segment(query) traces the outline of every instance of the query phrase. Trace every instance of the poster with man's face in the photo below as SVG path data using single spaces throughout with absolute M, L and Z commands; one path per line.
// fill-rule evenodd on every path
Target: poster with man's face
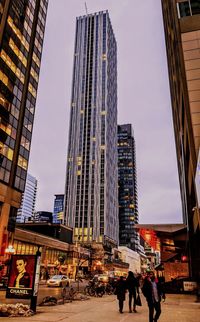
M 34 255 L 12 255 L 10 268 L 9 273 L 9 278 L 7 290 L 6 295 L 7 298 L 22 298 L 27 299 L 31 297 L 32 296 L 34 279 L 35 270 L 35 266 L 36 256 Z

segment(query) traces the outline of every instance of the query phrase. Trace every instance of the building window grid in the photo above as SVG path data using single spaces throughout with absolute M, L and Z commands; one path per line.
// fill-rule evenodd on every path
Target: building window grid
M 90 146 L 90 143 L 88 146 L 87 144 L 83 145 L 83 148 L 82 155 L 84 155 L 84 151 L 88 152 L 89 153 L 91 147 L 92 145 L 93 146 L 92 150 L 93 156 L 92 155 L 92 160 L 95 160 L 95 152 L 95 143 L 91 143 L 93 144 Z M 91 159 L 89 158 L 84 157 L 83 159 L 83 163 L 85 167 L 84 170 L 85 175 L 90 172 L 88 172 L 91 166 Z M 91 95 L 87 96 L 85 93 L 86 102 L 88 103 L 90 99 L 91 103 L 92 103 L 92 97 Z M 91 114 L 96 121 L 96 119 L 95 115 L 96 109 L 96 105 L 91 112 Z M 95 137 L 96 133 L 96 126 L 92 128 L 93 132 L 93 137 Z M 90 113 L 87 114 L 88 111 L 83 110 L 85 115 L 90 116 Z M 87 126 L 84 126 L 83 134 L 84 136 L 84 131 L 88 130 Z M 81 192 L 83 192 L 85 187 L 83 186 L 81 190 Z M 87 136 L 87 140 L 90 136 L 90 135 L 89 133 Z M 93 199 L 91 197 L 91 205 L 93 201 L 92 201 Z M 95 71 L 95 64 L 94 66 L 94 73 Z M 83 177 L 83 172 L 81 176 Z M 91 187 L 91 192 L 92 190 L 92 185 Z M 85 182 L 87 181 L 84 178 Z M 88 17 L 87 20 L 89 20 Z M 81 104 L 82 106 L 84 105 L 82 104 Z M 81 135 L 81 134 L 82 133 L 78 134 Z M 91 90 L 92 92 L 92 87 Z M 85 91 L 86 93 L 86 88 Z M 93 103 L 94 105 L 94 100 Z M 94 61 L 95 63 L 95 60 Z M 84 85 L 85 87 L 85 84 Z M 89 89 L 90 91 L 90 88 Z M 94 88 L 93 89 L 94 91 Z M 75 99 L 74 100 L 75 102 Z M 95 109 L 95 112 L 94 111 Z M 98 145 L 97 146 L 98 148 Z M 91 185 L 91 182 L 90 183 Z M 87 190 L 86 191 L 87 193 Z M 87 198 L 86 199 L 87 201 Z

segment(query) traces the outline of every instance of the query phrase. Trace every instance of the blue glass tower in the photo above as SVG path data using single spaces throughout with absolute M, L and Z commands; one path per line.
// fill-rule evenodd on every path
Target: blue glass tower
M 20 208 L 18 209 L 17 216 L 17 222 L 22 223 L 24 223 L 31 219 L 32 216 L 35 210 L 36 197 L 37 191 L 37 179 L 28 173 L 27 175 L 25 187 L 25 190 L 22 196 L 22 200 Z
M 64 205 L 64 194 L 56 194 L 55 197 L 54 201 L 53 218 L 53 223 L 63 223 L 64 221 L 63 213 Z

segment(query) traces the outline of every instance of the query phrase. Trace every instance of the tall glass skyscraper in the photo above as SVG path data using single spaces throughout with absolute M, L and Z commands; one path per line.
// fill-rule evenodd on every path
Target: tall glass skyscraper
M 118 240 L 118 184 L 117 161 L 117 46 L 109 16 L 107 11 L 101 12 L 78 17 L 76 21 L 76 27 L 72 89 L 68 153 L 65 198 L 65 220 L 67 225 L 75 227 L 74 234 L 74 239 L 86 242 L 90 242 L 94 241 L 102 243 L 109 241 L 116 243 Z
M 135 145 L 135 141 L 133 136 L 133 132 L 131 124 L 118 125 L 118 162 L 119 204 L 119 246 L 126 246 L 136 251 L 140 250 L 139 249 L 139 237 L 134 227 L 138 222 L 138 211 L 137 188 L 136 158 Z
M 28 164 L 36 100 L 44 34 L 48 0 L 0 0 L 0 255 L 3 255 L 6 243 L 8 243 L 8 239 L 12 239 L 17 214 L 17 210 L 20 206 L 22 193 L 24 193 Z
M 26 181 L 25 190 L 22 196 L 22 200 L 20 208 L 18 209 L 17 216 L 17 222 L 22 223 L 26 222 L 31 219 L 32 216 L 35 210 L 35 206 L 37 190 L 37 179 L 28 173 L 27 176 Z

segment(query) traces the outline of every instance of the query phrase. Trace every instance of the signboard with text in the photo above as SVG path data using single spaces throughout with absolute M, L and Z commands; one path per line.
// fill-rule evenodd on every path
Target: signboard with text
M 183 283 L 183 287 L 184 291 L 191 291 L 189 292 L 196 290 L 197 286 L 197 283 L 193 281 L 184 281 Z
M 35 275 L 36 257 L 35 255 L 12 255 L 11 259 L 11 263 L 9 271 L 9 275 L 8 286 L 6 292 L 6 297 L 8 298 L 12 298 L 29 299 L 32 297 L 33 293 L 33 287 Z

